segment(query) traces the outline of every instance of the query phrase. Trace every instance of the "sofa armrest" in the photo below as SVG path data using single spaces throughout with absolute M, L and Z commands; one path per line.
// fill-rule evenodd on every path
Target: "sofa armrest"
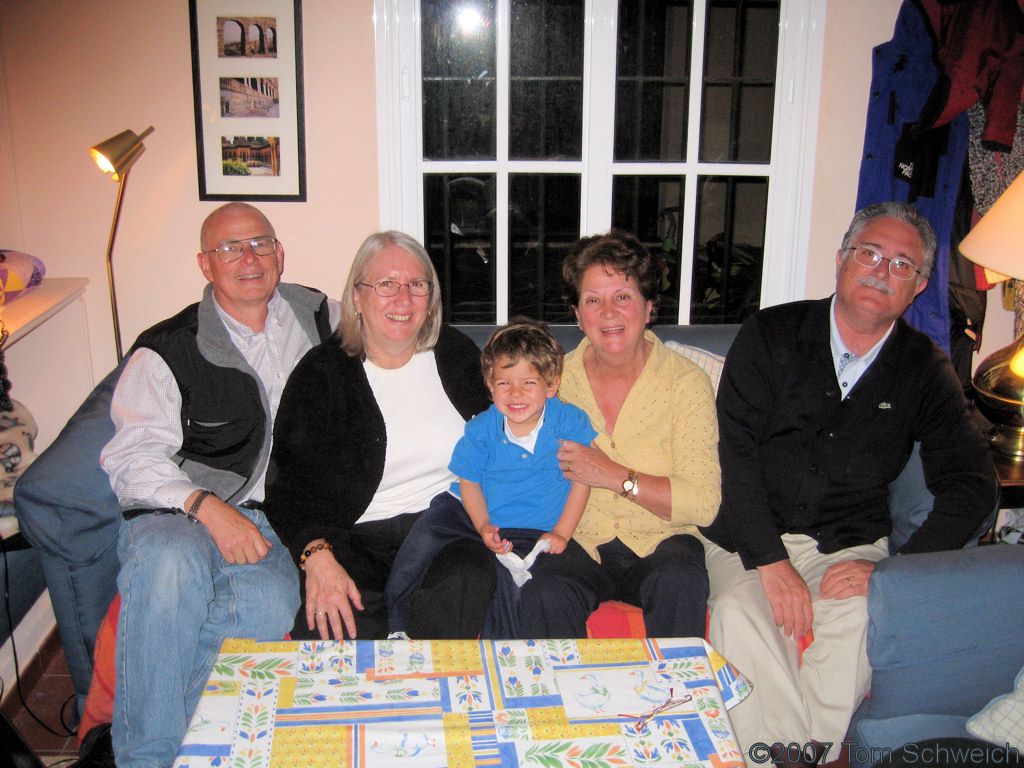
M 878 562 L 870 581 L 868 596 L 869 621 L 867 650 L 873 674 L 867 717 L 882 718 L 913 714 L 971 715 L 981 709 L 993 696 L 1011 690 L 1015 675 L 1024 663 L 1024 614 L 1014 600 L 1024 592 L 1024 546 L 994 545 L 954 551 L 891 557 Z
M 119 501 L 111 488 L 109 479 L 99 462 L 100 453 L 115 431 L 110 415 L 110 405 L 114 389 L 126 363 L 126 359 L 99 383 L 71 418 L 54 441 L 28 468 L 14 487 L 14 503 L 21 530 L 32 546 L 71 566 L 85 566 L 101 560 L 117 539 L 121 517 Z

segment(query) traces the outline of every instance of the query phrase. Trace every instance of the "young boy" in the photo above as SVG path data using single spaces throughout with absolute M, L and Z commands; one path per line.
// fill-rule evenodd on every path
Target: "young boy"
M 545 323 L 518 317 L 492 334 L 481 355 L 483 374 L 494 404 L 467 423 L 465 433 L 456 446 L 448 468 L 460 478 L 450 492 L 461 497 L 467 514 L 424 514 L 411 529 L 396 558 L 387 584 L 390 632 L 403 632 L 407 623 L 409 600 L 437 552 L 454 539 L 478 535 L 496 555 L 526 555 L 543 539 L 550 554 L 558 555 L 569 546 L 578 547 L 571 539 L 589 497 L 589 487 L 564 478 L 556 456 L 561 439 L 589 444 L 597 434 L 584 411 L 555 397 L 560 381 L 564 353 Z M 500 566 L 494 602 L 482 634 L 486 637 L 512 638 L 518 636 L 518 588 L 509 569 Z M 512 566 L 522 570 L 517 559 Z

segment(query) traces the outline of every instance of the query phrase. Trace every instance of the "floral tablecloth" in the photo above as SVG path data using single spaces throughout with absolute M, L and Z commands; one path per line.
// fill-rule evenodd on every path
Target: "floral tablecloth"
M 726 710 L 747 696 L 751 685 L 701 638 L 663 639 L 472 641 L 225 642 L 219 655 L 174 765 L 267 768 L 274 766 L 581 766 L 705 766 L 742 768 L 743 762 Z

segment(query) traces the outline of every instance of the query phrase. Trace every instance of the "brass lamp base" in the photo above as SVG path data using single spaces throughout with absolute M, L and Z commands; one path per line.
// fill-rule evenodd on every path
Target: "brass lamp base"
M 1024 428 L 1001 425 L 992 427 L 988 435 L 988 442 L 991 449 L 1016 460 L 1024 462 Z
M 973 378 L 976 404 L 981 412 L 994 426 L 988 437 L 990 446 L 993 450 L 1019 461 L 1024 461 L 1024 333 L 1010 345 L 991 354 L 979 366 Z

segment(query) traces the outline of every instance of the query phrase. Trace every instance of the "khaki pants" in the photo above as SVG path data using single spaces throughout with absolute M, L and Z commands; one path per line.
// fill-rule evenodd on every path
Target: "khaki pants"
M 816 541 L 804 535 L 783 535 L 791 563 L 811 589 L 814 639 L 799 662 L 797 641 L 775 625 L 772 609 L 763 591 L 758 570 L 745 570 L 739 557 L 705 540 L 706 561 L 710 580 L 709 642 L 746 676 L 754 687 L 752 694 L 728 713 L 749 766 L 760 765 L 750 760 L 749 751 L 754 744 L 795 743 L 802 746 L 812 739 L 835 744 L 824 760 L 835 760 L 853 713 L 869 690 L 871 671 L 866 654 L 867 600 L 860 596 L 841 600 L 818 598 L 821 579 L 830 565 L 857 558 L 876 562 L 888 555 L 887 539 L 825 555 L 818 552 Z

